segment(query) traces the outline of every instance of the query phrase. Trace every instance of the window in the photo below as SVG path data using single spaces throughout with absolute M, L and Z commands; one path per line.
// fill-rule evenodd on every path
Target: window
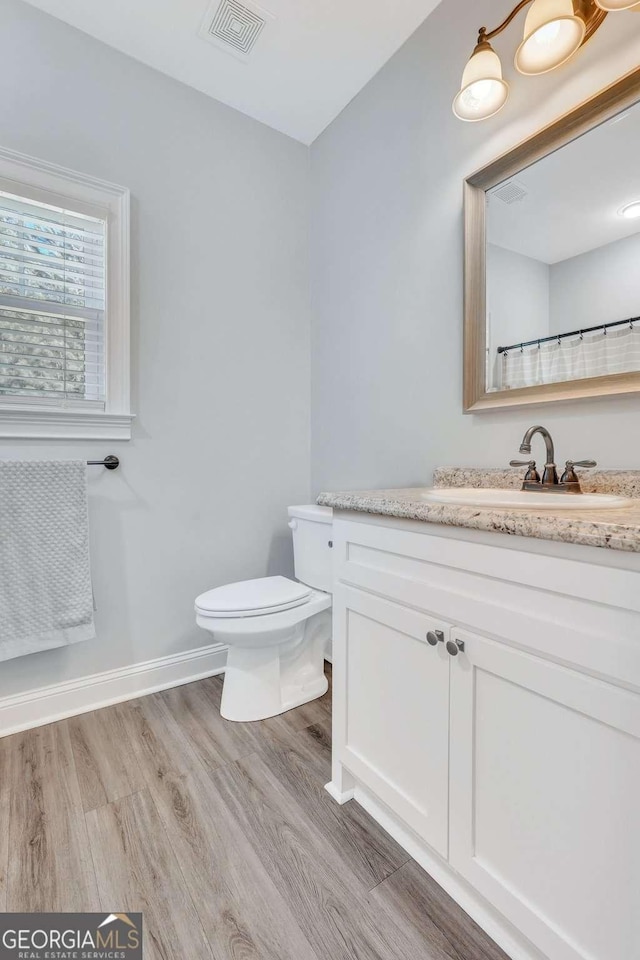
M 8 151 L 0 150 L 0 437 L 43 437 L 129 439 L 131 418 L 129 407 L 129 345 L 128 190 Z
M 105 266 L 105 221 L 16 197 L 0 192 L 0 395 L 85 400 L 104 404 L 105 392 L 104 333 L 106 271 Z

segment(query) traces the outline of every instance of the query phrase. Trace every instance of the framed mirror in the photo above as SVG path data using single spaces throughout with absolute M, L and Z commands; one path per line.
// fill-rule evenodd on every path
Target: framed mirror
M 464 408 L 466 412 L 535 403 L 640 392 L 640 68 L 630 74 L 465 180 L 465 285 Z

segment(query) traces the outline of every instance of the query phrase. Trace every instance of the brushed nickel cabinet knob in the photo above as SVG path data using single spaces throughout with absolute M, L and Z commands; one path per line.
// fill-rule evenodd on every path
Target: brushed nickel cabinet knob
M 439 630 L 429 631 L 426 635 L 427 642 L 432 646 L 436 646 L 440 642 L 444 642 L 444 635 L 443 631 Z
M 455 641 L 451 640 L 447 641 L 446 648 L 448 653 L 452 656 L 457 656 L 459 652 L 463 652 L 465 648 L 465 644 L 463 640 L 456 639 Z

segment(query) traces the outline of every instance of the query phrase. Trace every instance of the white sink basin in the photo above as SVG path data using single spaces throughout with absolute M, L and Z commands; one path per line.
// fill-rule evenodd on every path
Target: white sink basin
M 568 510 L 611 509 L 628 506 L 630 501 L 623 497 L 601 494 L 580 494 L 542 493 L 508 489 L 474 488 L 431 488 L 420 495 L 428 502 L 461 505 L 472 507 L 501 508 L 522 508 L 552 510 Z

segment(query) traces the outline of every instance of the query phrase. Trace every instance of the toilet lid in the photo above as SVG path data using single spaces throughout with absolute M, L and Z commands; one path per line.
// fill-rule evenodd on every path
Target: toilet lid
M 306 602 L 313 591 L 305 585 L 281 576 L 275 576 L 231 583 L 211 590 L 197 597 L 195 604 L 197 612 L 204 616 L 219 617 L 245 617 L 278 612 L 296 607 Z

